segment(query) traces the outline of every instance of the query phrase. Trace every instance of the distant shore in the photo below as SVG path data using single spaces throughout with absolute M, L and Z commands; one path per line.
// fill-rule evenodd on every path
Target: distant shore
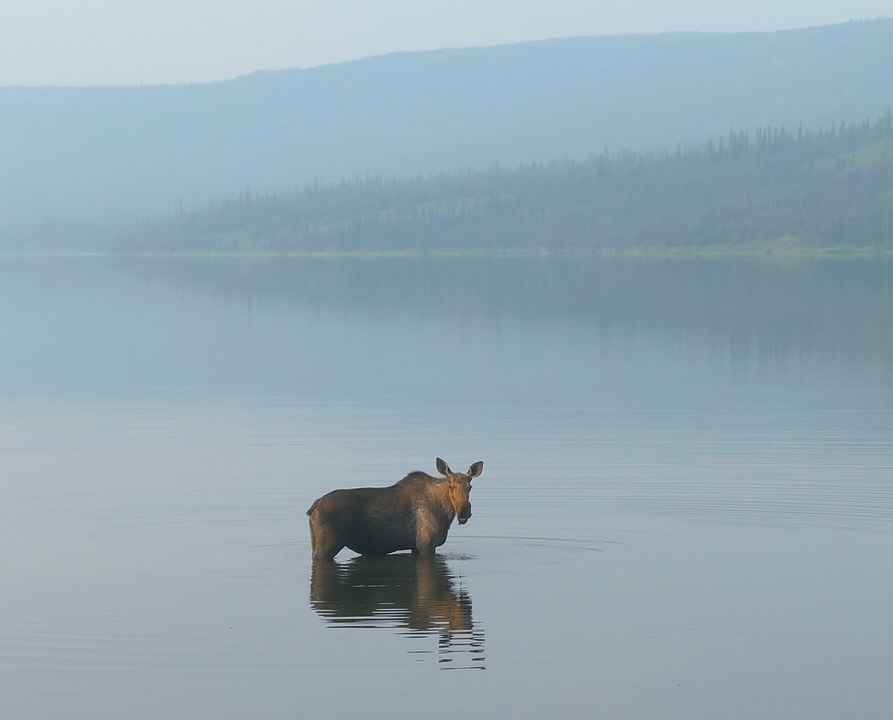
M 612 258 L 653 259 L 851 259 L 893 256 L 893 249 L 866 247 L 815 247 L 782 244 L 754 246 L 694 246 L 582 249 L 576 248 L 556 249 L 538 248 L 492 249 L 424 252 L 413 250 L 287 251 L 289 252 L 224 250 L 201 252 L 197 251 L 129 252 L 95 251 L 49 251 L 0 253 L 0 259 L 116 258 L 167 259 L 375 259 L 472 258 L 501 259 L 608 259 Z

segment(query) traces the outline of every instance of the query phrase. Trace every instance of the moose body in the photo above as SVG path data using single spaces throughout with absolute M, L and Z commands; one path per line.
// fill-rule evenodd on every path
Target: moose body
M 363 555 L 383 555 L 402 550 L 411 550 L 414 554 L 431 555 L 445 540 L 454 517 L 463 525 L 471 516 L 470 492 L 472 478 L 481 474 L 483 462 L 475 462 L 466 473 L 453 473 L 443 459 L 437 458 L 437 469 L 444 477 L 434 477 L 419 471 L 410 473 L 391 487 L 343 489 L 335 490 L 316 500 L 308 511 L 314 560 L 331 559 L 344 547 Z

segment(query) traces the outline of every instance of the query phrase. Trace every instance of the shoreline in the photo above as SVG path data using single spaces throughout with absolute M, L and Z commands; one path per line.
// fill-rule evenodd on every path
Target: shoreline
M 734 247 L 725 246 L 680 246 L 676 247 L 603 248 L 595 250 L 578 248 L 552 249 L 538 247 L 532 248 L 425 251 L 411 250 L 291 251 L 284 252 L 243 250 L 195 251 L 82 251 L 0 252 L 0 260 L 23 259 L 227 259 L 248 260 L 295 259 L 375 259 L 380 260 L 433 259 L 531 259 L 611 259 L 672 260 L 676 259 L 755 260 L 829 260 L 876 259 L 893 257 L 893 248 L 786 247 L 768 246 Z

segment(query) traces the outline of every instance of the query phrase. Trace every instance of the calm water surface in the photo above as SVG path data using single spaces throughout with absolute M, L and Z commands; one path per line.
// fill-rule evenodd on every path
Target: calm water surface
M 311 716 L 425 717 L 788 718 L 891 718 L 893 481 L 893 267 L 881 261 L 823 263 L 563 261 L 214 261 L 0 260 L 0 541 L 4 590 L 0 597 L 0 716 L 14 718 L 290 718 Z M 314 498 L 335 487 L 390 484 L 412 469 L 432 471 L 438 454 L 458 468 L 482 458 L 486 467 L 473 492 L 474 518 L 452 532 L 437 558 L 357 558 L 345 549 L 334 566 L 312 568 L 305 511 Z

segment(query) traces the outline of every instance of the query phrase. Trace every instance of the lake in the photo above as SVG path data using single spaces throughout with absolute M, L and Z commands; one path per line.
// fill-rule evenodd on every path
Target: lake
M 3 583 L 0 605 L 0 715 L 12 718 L 167 718 L 423 717 L 788 718 L 891 718 L 893 482 L 893 264 L 890 260 L 372 259 L 43 259 L 0 259 L 0 537 Z M 388 485 L 417 468 L 433 474 L 438 455 L 458 470 L 485 461 L 472 493 L 474 517 L 452 532 L 435 559 L 359 558 L 344 549 L 334 565 L 312 568 L 306 510 L 315 498 L 336 487 Z

